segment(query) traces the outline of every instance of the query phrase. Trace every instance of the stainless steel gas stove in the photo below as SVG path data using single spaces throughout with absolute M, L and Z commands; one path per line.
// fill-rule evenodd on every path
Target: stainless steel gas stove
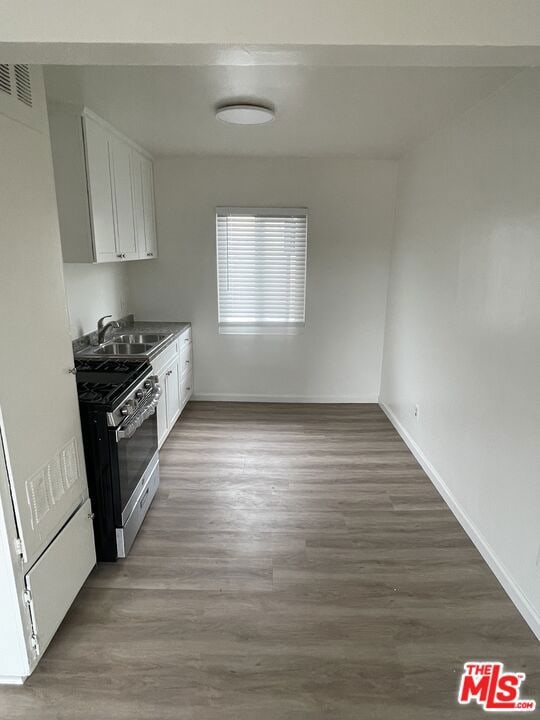
M 159 484 L 159 462 L 157 436 L 156 408 L 161 394 L 161 389 L 148 363 L 129 359 L 86 359 L 76 360 L 76 374 L 89 488 L 94 512 L 94 526 L 98 561 L 113 561 L 128 554 Z

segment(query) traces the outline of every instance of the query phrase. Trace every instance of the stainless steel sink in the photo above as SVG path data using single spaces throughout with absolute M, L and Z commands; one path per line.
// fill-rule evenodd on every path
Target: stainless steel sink
M 161 332 L 142 332 L 132 331 L 117 335 L 113 335 L 108 341 L 98 346 L 89 346 L 77 354 L 83 357 L 88 357 L 97 355 L 114 357 L 129 356 L 148 356 L 152 353 L 159 352 L 159 348 L 166 343 L 167 340 L 172 337 L 173 333 Z
M 115 337 L 114 340 L 116 342 L 134 344 L 138 344 L 142 343 L 154 345 L 160 343 L 168 337 L 170 336 L 166 334 L 148 333 L 132 333 L 128 334 L 123 334 Z
M 103 355 L 142 355 L 147 353 L 156 345 L 145 343 L 110 342 L 98 348 L 94 352 L 94 354 Z

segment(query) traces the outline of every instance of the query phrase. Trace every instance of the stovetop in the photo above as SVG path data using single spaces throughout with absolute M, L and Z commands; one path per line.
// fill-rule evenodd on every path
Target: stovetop
M 133 385 L 147 374 L 150 367 L 149 363 L 127 359 L 105 359 L 86 358 L 75 360 L 77 389 L 79 402 L 83 404 L 96 406 L 103 410 L 110 411 L 121 401 Z

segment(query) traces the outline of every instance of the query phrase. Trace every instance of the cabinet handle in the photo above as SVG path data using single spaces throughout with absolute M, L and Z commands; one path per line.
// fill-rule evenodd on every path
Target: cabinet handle
M 189 391 L 191 390 L 191 387 L 187 387 L 186 390 Z
M 146 491 L 145 491 L 143 496 L 140 500 L 139 502 L 140 508 L 141 510 L 143 508 L 144 504 L 148 498 L 149 494 L 150 487 L 147 487 Z

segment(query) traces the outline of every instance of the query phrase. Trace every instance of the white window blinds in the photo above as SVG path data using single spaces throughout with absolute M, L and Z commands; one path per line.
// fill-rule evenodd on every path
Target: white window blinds
M 216 212 L 217 239 L 218 311 L 220 329 L 226 332 L 251 328 L 293 327 L 303 325 L 305 320 L 305 299 L 307 232 L 307 210 L 303 208 L 218 208 Z

